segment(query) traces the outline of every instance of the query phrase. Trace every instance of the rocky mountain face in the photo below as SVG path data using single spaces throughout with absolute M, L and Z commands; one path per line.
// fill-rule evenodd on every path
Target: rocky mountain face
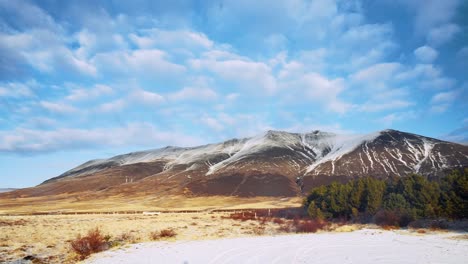
M 220 143 L 190 148 L 170 147 L 121 155 L 106 159 L 89 161 L 41 184 L 32 188 L 9 192 L 8 196 L 36 196 L 80 192 L 96 192 L 112 195 L 125 195 L 137 192 L 155 195 L 177 194 L 192 195 L 265 196 L 295 196 L 303 194 L 315 186 L 329 183 L 335 180 L 345 181 L 355 177 L 372 176 L 382 178 L 395 176 L 402 177 L 410 173 L 417 173 L 430 177 L 441 177 L 451 170 L 468 167 L 468 146 L 458 144 L 394 130 L 385 130 L 365 135 L 341 135 L 319 131 L 304 134 L 269 131 L 253 138 L 234 139 Z

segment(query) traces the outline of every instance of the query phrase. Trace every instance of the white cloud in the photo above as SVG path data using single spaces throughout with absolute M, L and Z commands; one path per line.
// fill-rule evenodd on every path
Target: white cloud
M 59 102 L 40 101 L 39 104 L 40 106 L 49 111 L 54 113 L 63 114 L 68 114 L 72 113 L 77 112 L 77 109 L 74 107 L 65 103 Z
M 226 100 L 231 101 L 231 102 L 234 101 L 240 97 L 240 94 L 238 93 L 231 93 L 227 95 L 226 96 Z
M 415 20 L 415 26 L 417 34 L 421 35 L 425 35 L 428 31 L 437 26 L 451 21 L 456 14 L 457 8 L 462 2 L 464 0 L 414 0 L 410 1 L 406 0 L 400 0 L 399 2 L 405 5 L 411 9 L 416 13 Z
M 320 49 L 309 50 L 305 50 L 300 52 L 297 60 L 301 62 L 302 64 L 307 65 L 307 69 L 310 71 L 318 71 L 318 72 L 322 70 L 327 66 L 328 66 L 326 60 L 327 56 L 329 56 L 330 51 L 324 48 L 318 48 Z
M 204 54 L 202 59 L 194 59 L 189 61 L 192 68 L 196 70 L 201 70 L 205 69 L 210 71 L 227 80 L 236 82 L 246 89 L 257 89 L 272 94 L 277 90 L 277 84 L 275 79 L 272 74 L 271 69 L 268 65 L 262 62 L 257 62 L 246 58 L 240 57 L 234 54 L 222 51 L 212 51 Z
M 401 69 L 402 65 L 398 63 L 378 63 L 380 64 L 375 64 L 369 67 L 359 71 L 351 75 L 351 79 L 358 82 L 372 83 L 377 82 L 384 82 L 392 78 L 395 74 L 395 73 Z
M 300 77 L 282 81 L 281 85 L 283 90 L 289 94 L 285 96 L 292 102 L 306 100 L 316 102 L 322 104 L 327 110 L 340 113 L 344 113 L 352 106 L 338 98 L 340 94 L 345 88 L 344 80 L 340 78 L 334 79 L 329 79 L 317 73 L 312 72 L 303 75 Z
M 116 34 L 114 30 L 110 30 L 106 32 L 92 32 L 86 28 L 73 35 L 79 44 L 79 48 L 74 51 L 78 58 L 87 59 L 93 56 L 97 53 L 99 53 L 111 50 L 115 50 L 124 49 L 128 48 L 128 45 L 124 39 L 120 34 Z
M 194 146 L 205 142 L 200 139 L 175 131 L 161 130 L 153 125 L 146 123 L 130 123 L 124 126 L 107 128 L 84 129 L 66 128 L 61 128 L 54 130 L 36 130 L 19 128 L 9 131 L 0 131 L 0 152 L 33 153 L 45 152 L 70 149 L 71 150 L 90 148 L 125 146 L 143 146 L 147 148 L 167 145 L 188 146 Z
M 328 61 L 333 61 L 333 67 L 353 72 L 366 67 L 384 62 L 386 59 L 391 57 L 399 46 L 394 41 L 394 32 L 393 25 L 389 23 L 384 24 L 363 24 L 355 25 L 347 29 L 343 32 L 338 32 L 330 41 L 334 44 L 332 45 L 328 44 Z
M 201 87 L 184 87 L 184 88 L 176 92 L 168 94 L 168 98 L 175 101 L 186 100 L 196 100 L 207 101 L 217 99 L 218 95 L 215 91 L 209 88 Z
M 133 89 L 130 93 L 118 99 L 99 105 L 96 109 L 98 112 L 113 113 L 122 111 L 123 109 L 133 105 L 134 106 L 138 105 L 139 106 L 145 106 L 149 107 L 158 106 L 165 102 L 165 98 L 161 95 L 157 93 L 148 91 L 143 89 L 137 88 L 138 89 Z
M 372 43 L 377 43 L 379 41 L 383 39 L 387 39 L 393 32 L 393 28 L 391 24 L 365 24 L 361 25 L 352 27 L 345 32 L 342 36 L 342 40 L 348 43 L 358 46 L 360 42 L 365 41 L 370 41 L 371 43 L 361 43 L 366 46 Z
M 420 47 L 413 51 L 417 59 L 424 63 L 430 63 L 434 61 L 437 58 L 438 54 L 437 50 L 425 45 Z
M 107 103 L 104 103 L 100 105 L 97 107 L 97 111 L 102 112 L 112 113 L 120 111 L 124 109 L 128 104 L 126 100 L 122 99 L 118 99 Z
M 435 90 L 448 89 L 452 88 L 456 83 L 456 81 L 454 79 L 445 77 L 437 77 L 437 78 L 425 80 L 420 81 L 420 85 L 422 88 Z
M 421 79 L 434 79 L 439 78 L 442 74 L 441 70 L 433 65 L 434 64 L 417 64 L 417 65 L 413 67 L 397 73 L 394 78 L 399 81 L 408 81 L 414 79 L 420 78 Z
M 17 98 L 26 97 L 30 97 L 34 95 L 33 91 L 26 85 L 22 83 L 6 83 L 4 84 L 0 84 L 0 97 L 10 97 Z
M 231 114 L 223 112 L 220 112 L 216 114 L 204 114 L 199 120 L 200 123 L 208 127 L 209 130 L 213 130 L 221 135 L 221 140 L 225 140 L 227 135 L 234 137 L 247 137 L 256 135 L 272 128 L 265 120 L 266 120 L 265 116 L 261 114 Z
M 449 102 L 453 101 L 456 97 L 457 96 L 457 92 L 455 91 L 450 91 L 448 92 L 444 92 L 438 93 L 433 96 L 431 100 L 431 103 L 442 103 Z
M 65 44 L 60 35 L 46 29 L 35 29 L 26 32 L 9 34 L 9 35 L 0 33 L 0 41 L 13 50 L 18 52 L 23 55 L 31 66 L 44 73 L 56 73 L 60 71 L 64 71 L 70 73 L 89 76 L 96 76 L 96 68 L 86 60 L 77 57 Z
M 416 112 L 412 111 L 408 111 L 406 112 L 399 112 L 393 113 L 386 115 L 378 120 L 377 121 L 387 127 L 389 127 L 395 123 L 398 122 L 402 121 L 416 118 L 418 116 Z
M 298 77 L 305 73 L 305 66 L 301 63 L 297 61 L 288 61 L 290 62 L 285 62 L 282 66 L 281 70 L 279 72 L 278 77 L 281 79 L 285 79 L 289 78 Z
M 209 127 L 209 128 L 219 132 L 220 130 L 221 132 L 224 128 L 224 125 L 216 119 L 212 117 L 208 116 L 204 116 L 200 118 L 200 122 L 205 125 Z
M 454 24 L 447 24 L 431 29 L 428 34 L 427 39 L 428 42 L 435 46 L 439 46 L 444 44 L 450 41 L 455 35 L 461 31 L 460 27 L 458 25 Z
M 436 94 L 432 97 L 430 102 L 431 104 L 431 109 L 430 107 L 431 112 L 439 113 L 443 113 L 444 112 L 451 106 L 452 102 L 456 99 L 459 94 L 459 90 L 452 90 L 454 91 L 441 92 Z
M 119 51 L 117 51 L 97 54 L 91 61 L 96 64 L 101 73 L 112 73 L 125 75 L 129 75 L 135 78 L 135 74 L 141 74 L 148 77 L 165 77 L 168 75 L 177 75 L 182 73 L 186 70 L 184 66 L 168 61 L 168 54 L 162 50 L 154 49 L 150 50 Z
M 457 53 L 457 56 L 463 60 L 467 60 L 468 58 L 468 46 L 465 46 L 461 48 L 460 49 Z
M 130 98 L 131 100 L 148 105 L 158 105 L 164 102 L 165 101 L 164 97 L 156 93 L 148 91 L 142 89 L 138 89 L 131 93 Z
M 14 15 L 14 18 L 17 25 L 28 28 L 45 28 L 56 31 L 61 30 L 61 27 L 54 20 L 50 15 L 39 7 L 27 1 L 0 1 L 0 8 L 8 14 L 10 15 Z
M 414 104 L 415 103 L 408 101 L 399 99 L 395 99 L 393 100 L 386 100 L 382 102 L 377 102 L 369 101 L 359 106 L 358 110 L 360 111 L 367 112 L 375 112 L 387 110 L 391 110 L 408 107 Z
M 140 35 L 134 34 L 130 34 L 129 38 L 139 47 L 145 49 L 157 47 L 162 47 L 171 49 L 174 48 L 185 48 L 191 50 L 195 48 L 201 48 L 208 49 L 213 47 L 214 43 L 204 34 L 200 32 L 196 32 L 187 30 L 164 30 L 156 28 L 151 28 L 153 29 L 142 30 Z
M 274 33 L 276 34 L 272 34 L 265 38 L 264 41 L 266 47 L 272 50 L 284 50 L 287 46 L 288 39 L 282 34 L 280 34 Z
M 93 86 L 89 88 L 80 88 L 80 86 L 74 84 L 70 84 L 70 93 L 66 98 L 67 100 L 74 101 L 87 100 L 99 97 L 105 95 L 109 95 L 113 93 L 113 89 L 110 87 L 106 85 L 100 84 L 96 84 Z

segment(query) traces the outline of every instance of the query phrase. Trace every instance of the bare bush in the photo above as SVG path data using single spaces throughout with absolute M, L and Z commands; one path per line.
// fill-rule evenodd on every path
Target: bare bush
M 378 225 L 384 227 L 401 227 L 406 226 L 413 220 L 411 216 L 404 212 L 392 210 L 380 210 L 374 217 L 374 222 Z
M 328 224 L 328 223 L 322 220 L 314 219 L 300 219 L 296 218 L 296 219 L 282 222 L 284 223 L 277 229 L 282 232 L 293 233 L 313 233 L 317 232 L 317 231 L 325 228 Z
M 283 219 L 279 218 L 273 218 L 273 223 L 278 224 L 284 224 L 285 221 Z
M 255 235 L 263 235 L 265 232 L 265 227 L 261 226 L 257 226 L 259 227 L 254 227 L 252 230 Z
M 151 232 L 150 234 L 150 238 L 153 240 L 158 240 L 162 238 L 169 238 L 174 237 L 178 234 L 172 229 L 163 229 L 163 230 Z
M 87 235 L 83 237 L 79 234 L 76 239 L 71 241 L 70 244 L 74 252 L 78 255 L 80 259 L 84 259 L 93 253 L 103 251 L 109 248 L 106 240 L 106 236 L 102 235 L 101 231 L 97 228 L 88 231 Z
M 226 218 L 240 221 L 257 220 L 256 213 L 249 211 L 245 211 L 247 212 L 243 212 L 233 213 L 226 217 L 223 218 Z
M 317 219 L 314 219 L 310 220 L 306 220 L 298 221 L 296 224 L 295 222 L 296 232 L 301 233 L 314 233 L 321 229 L 322 229 L 326 226 L 326 222 Z

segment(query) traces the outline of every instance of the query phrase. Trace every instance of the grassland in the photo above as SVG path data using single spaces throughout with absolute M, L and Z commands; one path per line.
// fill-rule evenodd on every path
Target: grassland
M 274 223 L 262 223 L 261 229 L 256 228 L 260 225 L 257 221 L 237 221 L 226 217 L 230 213 L 210 212 L 214 210 L 228 210 L 250 208 L 274 208 L 295 207 L 301 204 L 301 198 L 278 198 L 264 197 L 248 198 L 226 197 L 196 197 L 170 196 L 162 198 L 148 196 L 142 197 L 109 197 L 90 202 L 87 195 L 80 194 L 74 196 L 67 195 L 4 199 L 0 199 L 0 263 L 21 259 L 32 255 L 36 263 L 76 263 L 77 257 L 70 248 L 70 241 L 76 238 L 78 234 L 84 234 L 89 230 L 97 227 L 123 246 L 132 243 L 151 241 L 151 233 L 160 230 L 171 228 L 177 233 L 176 240 L 185 240 L 211 239 L 225 237 L 241 237 L 261 233 L 270 234 L 277 233 L 278 225 Z M 165 212 L 159 215 L 143 215 L 141 211 L 152 211 Z M 199 212 L 182 213 L 189 210 Z
M 70 248 L 70 241 L 76 238 L 77 234 L 85 234 L 89 230 L 97 227 L 106 235 L 110 236 L 111 240 L 120 241 L 119 247 L 138 242 L 152 241 L 151 233 L 162 229 L 173 229 L 178 236 L 169 240 L 201 240 L 222 238 L 241 237 L 256 235 L 270 235 L 284 233 L 279 229 L 280 225 L 274 222 L 244 221 L 233 220 L 228 217 L 230 213 L 216 213 L 198 212 L 196 213 L 164 213 L 159 215 L 125 214 L 98 214 L 72 215 L 0 216 L 0 262 L 12 261 L 32 256 L 37 259 L 37 263 L 73 263 L 77 261 L 77 257 Z
M 120 212 L 143 211 L 171 211 L 194 210 L 230 209 L 259 208 L 275 208 L 296 207 L 301 206 L 302 199 L 298 197 L 288 198 L 266 197 L 259 197 L 249 198 L 225 196 L 197 197 L 173 196 L 158 197 L 149 195 L 141 196 L 115 196 L 96 199 L 92 199 L 92 194 L 86 194 L 80 193 L 79 195 L 75 194 L 70 194 L 36 197 L 0 199 L 0 215 L 13 214 L 23 214 L 46 213 L 61 212 L 65 213 L 70 212 Z

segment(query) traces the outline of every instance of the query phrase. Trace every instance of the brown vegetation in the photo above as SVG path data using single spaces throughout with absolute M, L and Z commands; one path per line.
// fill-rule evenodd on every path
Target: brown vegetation
M 150 233 L 150 238 L 153 240 L 158 240 L 162 238 L 171 238 L 176 236 L 177 234 L 173 229 L 167 228 L 169 229 L 164 229 L 159 231 L 155 231 Z
M 4 220 L 0 220 L 0 227 L 3 226 L 12 226 L 23 225 L 27 224 L 27 220 L 26 222 L 24 219 L 20 219 L 18 220 L 8 221 Z
M 96 229 L 89 230 L 86 236 L 78 235 L 76 239 L 70 242 L 70 245 L 74 252 L 78 255 L 80 260 L 84 259 L 93 253 L 97 253 L 98 252 L 103 251 L 109 248 L 108 242 L 110 237 L 102 235 L 99 228 L 94 228 Z

